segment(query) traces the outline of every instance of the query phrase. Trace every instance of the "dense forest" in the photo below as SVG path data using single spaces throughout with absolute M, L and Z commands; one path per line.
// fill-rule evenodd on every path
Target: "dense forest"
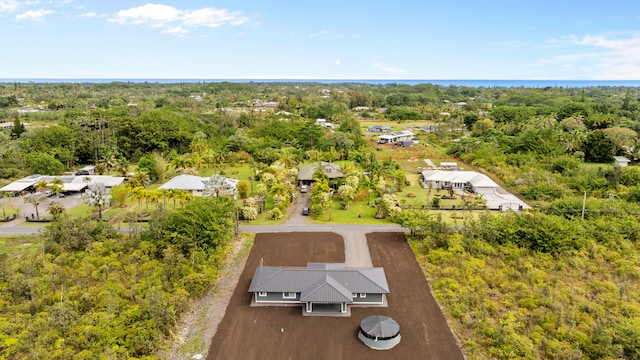
M 57 175 L 94 163 L 98 173 L 121 173 L 141 188 L 155 181 L 165 181 L 168 171 L 193 174 L 245 163 L 262 173 L 241 191 L 246 209 L 255 194 L 271 204 L 284 204 L 273 219 L 281 217 L 295 187 L 291 170 L 299 164 L 317 161 L 343 161 L 346 177 L 336 195 L 347 210 L 351 201 L 380 207 L 379 213 L 411 229 L 410 243 L 436 295 L 470 358 L 537 358 L 640 359 L 640 244 L 640 178 L 638 136 L 640 129 L 640 94 L 638 88 L 612 87 L 566 88 L 479 88 L 425 84 L 411 85 L 291 83 L 218 83 L 0 84 L 0 156 L 0 178 L 5 182 L 35 173 Z M 168 337 L 188 298 L 201 296 L 214 283 L 217 269 L 233 236 L 234 202 L 223 197 L 191 200 L 180 206 L 158 206 L 146 230 L 135 234 L 121 234 L 99 221 L 62 216 L 38 240 L 42 244 L 5 254 L 2 265 L 2 327 L 0 350 L 6 358 L 91 358 L 97 355 L 108 358 L 153 356 L 159 339 Z M 411 128 L 441 158 L 458 160 L 465 166 L 484 173 L 531 204 L 533 208 L 522 213 L 478 211 L 460 221 L 451 221 L 441 212 L 404 208 L 394 198 L 408 181 L 400 153 L 381 150 L 366 131 L 366 124 L 389 124 L 395 129 Z M 321 178 L 312 191 L 313 216 L 328 208 L 329 183 Z M 613 156 L 627 156 L 632 166 L 612 166 Z M 335 132 L 318 125 L 317 118 L 335 124 Z M 122 196 L 136 198 L 133 185 Z

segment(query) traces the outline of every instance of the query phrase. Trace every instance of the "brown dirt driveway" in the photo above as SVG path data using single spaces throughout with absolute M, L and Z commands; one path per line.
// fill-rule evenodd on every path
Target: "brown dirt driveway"
M 384 267 L 390 288 L 387 308 L 352 308 L 352 317 L 303 317 L 301 307 L 250 307 L 251 295 L 247 292 L 252 276 L 261 259 L 269 266 L 305 266 L 307 262 L 344 262 L 344 243 L 341 237 L 334 233 L 299 233 L 262 233 L 257 235 L 254 245 L 225 314 L 212 340 L 207 359 L 414 359 L 465 359 L 456 341 L 448 326 L 446 320 L 432 296 L 424 276 L 402 233 L 374 233 L 366 235 L 373 265 Z M 368 315 L 389 315 L 400 324 L 402 340 L 395 348 L 385 351 L 372 350 L 358 340 L 357 333 L 360 321 Z

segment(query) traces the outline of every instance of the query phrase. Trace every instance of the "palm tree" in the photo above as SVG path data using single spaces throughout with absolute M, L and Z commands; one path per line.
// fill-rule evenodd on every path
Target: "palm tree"
M 134 176 L 129 180 L 129 183 L 132 188 L 140 187 L 144 188 L 149 185 L 150 181 L 150 179 L 149 175 L 146 171 L 142 170 L 136 172 Z
M 128 172 L 129 164 L 127 160 L 122 157 L 117 159 L 115 167 L 116 172 L 120 174 L 122 177 L 126 177 L 126 176 Z
M 142 218 L 141 205 L 142 207 L 142 201 L 145 197 L 145 192 L 144 187 L 140 186 L 131 189 L 130 194 L 131 192 L 131 198 L 138 201 L 138 206 L 139 210 L 138 215 L 139 213 L 139 218 Z
M 38 206 L 42 203 L 46 201 L 47 197 L 45 194 L 29 194 L 24 197 L 24 198 L 25 203 L 28 203 L 34 206 L 36 213 L 37 218 L 39 219 L 39 211 Z
M 109 174 L 111 169 L 112 169 L 117 166 L 118 162 L 118 160 L 113 153 L 106 155 L 106 157 L 101 161 L 101 163 L 105 170 L 107 174 Z
M 110 206 L 111 196 L 103 183 L 94 183 L 89 185 L 88 189 L 85 191 L 84 195 L 85 203 L 91 206 L 95 206 L 98 210 L 98 218 L 102 220 L 102 209 Z
M 163 201 L 163 206 L 166 210 L 167 202 L 167 198 L 170 198 L 171 196 L 172 189 L 162 188 L 163 189 L 159 189 L 159 191 L 162 197 Z
M 219 175 L 214 174 L 207 180 L 203 182 L 205 187 L 203 192 L 205 196 L 213 196 L 218 197 L 225 188 L 226 186 L 226 182 L 224 178 Z
M 9 198 L 13 196 L 13 192 L 0 192 L 0 209 L 2 209 L 3 217 L 4 218 L 6 218 L 6 210 L 10 208 L 14 208 L 15 206 L 10 200 Z
M 64 183 L 62 179 L 63 178 L 57 177 L 53 179 L 51 189 L 56 193 L 54 194 L 58 195 L 62 192 Z
M 41 192 L 45 189 L 49 187 L 49 184 L 44 180 L 41 180 L 36 183 L 36 185 L 35 183 L 36 191 Z
M 179 199 L 182 207 L 184 207 L 184 204 L 187 202 L 192 200 L 193 196 L 190 192 L 182 190 L 181 190 L 179 194 Z
M 289 147 L 285 147 L 280 150 L 279 159 L 284 165 L 288 168 L 294 167 L 297 163 L 297 157 L 295 153 L 295 148 Z
M 157 209 L 159 200 L 161 196 L 161 191 L 157 190 L 148 190 L 147 189 L 145 198 L 147 206 L 147 212 L 148 210 L 148 205 L 150 201 L 153 205 L 154 203 L 157 211 Z

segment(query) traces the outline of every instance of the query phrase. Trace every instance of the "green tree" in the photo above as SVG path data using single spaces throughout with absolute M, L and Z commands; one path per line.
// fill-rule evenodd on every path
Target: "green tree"
M 26 203 L 28 203 L 34 206 L 36 212 L 36 216 L 39 220 L 39 211 L 38 206 L 47 200 L 47 196 L 44 194 L 29 194 L 24 197 L 25 204 Z
M 141 157 L 137 164 L 139 172 L 143 171 L 147 173 L 151 181 L 159 180 L 159 176 L 157 167 L 156 158 L 152 155 L 146 155 Z
M 58 175 L 62 175 L 64 171 L 64 166 L 61 162 L 51 155 L 46 153 L 40 152 L 35 152 L 27 155 L 26 160 L 27 166 L 30 171 L 34 174 Z
M 109 194 L 109 190 L 105 187 L 103 183 L 91 183 L 88 187 L 84 194 L 84 199 L 86 204 L 90 206 L 95 206 L 98 211 L 98 219 L 102 219 L 102 214 L 103 208 L 106 208 L 110 206 L 111 199 L 111 195 Z
M 192 255 L 197 251 L 214 251 L 220 246 L 224 246 L 234 238 L 235 216 L 235 205 L 233 200 L 225 197 L 204 197 L 195 199 L 183 207 L 168 215 L 165 224 L 161 225 L 170 243 L 180 249 L 185 256 Z
M 585 161 L 607 163 L 611 162 L 618 149 L 614 142 L 606 136 L 604 132 L 599 129 L 588 134 L 583 145 L 583 150 L 585 154 Z
M 51 203 L 48 208 L 48 212 L 53 216 L 54 221 L 58 221 L 64 217 L 66 213 L 66 211 L 65 207 L 61 204 L 55 203 Z
M 13 193 L 9 192 L 0 192 L 0 210 L 2 210 L 3 218 L 4 218 L 8 217 L 6 213 L 8 209 L 15 208 L 15 206 L 11 201 L 11 197 L 13 197 Z
M 129 190 L 130 188 L 125 184 L 121 184 L 112 187 L 110 193 L 113 203 L 119 207 L 126 207 L 126 200 L 129 194 Z

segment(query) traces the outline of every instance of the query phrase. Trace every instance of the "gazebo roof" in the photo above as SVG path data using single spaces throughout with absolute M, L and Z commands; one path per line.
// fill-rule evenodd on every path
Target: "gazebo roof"
M 367 317 L 361 321 L 360 325 L 360 329 L 367 337 L 371 338 L 384 339 L 388 339 L 393 338 L 399 334 L 400 327 L 398 323 L 390 317 L 374 315 Z

